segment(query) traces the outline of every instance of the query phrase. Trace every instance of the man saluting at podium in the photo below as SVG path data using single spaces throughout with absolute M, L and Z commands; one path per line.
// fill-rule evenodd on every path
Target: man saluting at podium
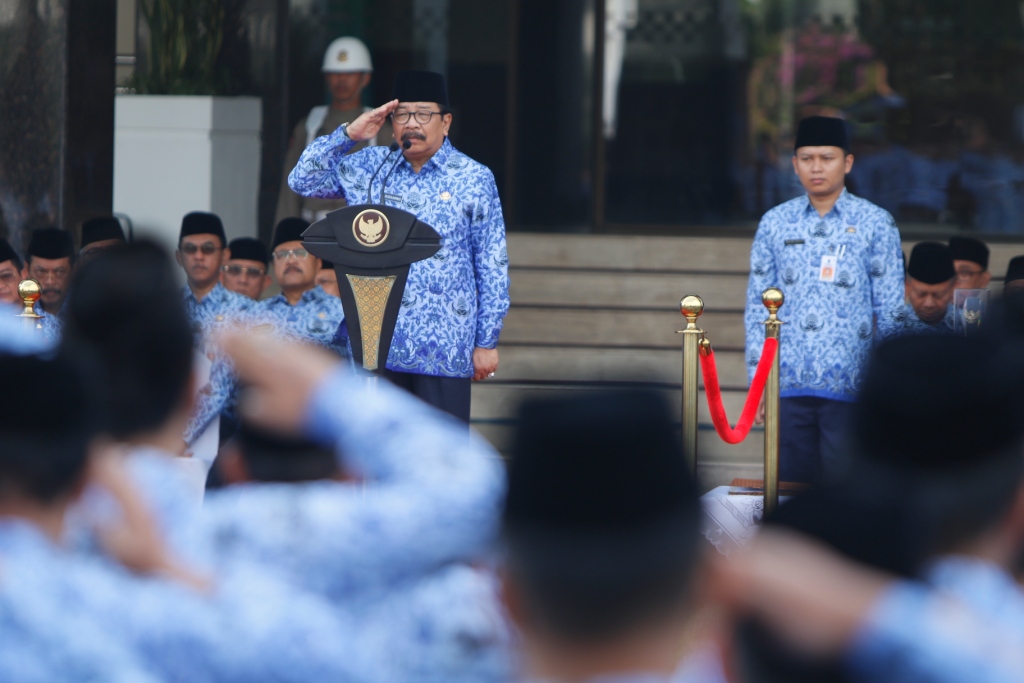
M 432 257 L 411 265 L 384 376 L 430 403 L 468 422 L 471 381 L 493 376 L 498 366 L 497 341 L 509 305 L 507 257 L 504 222 L 492 171 L 453 148 L 447 136 L 452 119 L 444 76 L 433 72 L 407 71 L 397 74 L 392 100 L 313 142 L 306 149 L 287 179 L 292 190 L 306 197 L 345 198 L 349 205 L 378 202 L 408 210 L 443 236 L 443 247 Z M 374 137 L 390 115 L 396 140 L 401 146 L 367 148 L 346 156 L 354 145 Z

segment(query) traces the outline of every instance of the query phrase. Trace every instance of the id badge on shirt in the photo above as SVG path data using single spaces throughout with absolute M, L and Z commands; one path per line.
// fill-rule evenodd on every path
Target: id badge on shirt
M 822 257 L 819 275 L 819 281 L 830 283 L 835 281 L 837 261 L 837 256 L 833 255 L 823 255 Z

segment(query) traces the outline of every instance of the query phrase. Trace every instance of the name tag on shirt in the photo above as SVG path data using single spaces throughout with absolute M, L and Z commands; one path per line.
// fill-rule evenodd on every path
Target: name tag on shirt
M 835 281 L 837 261 L 837 256 L 833 255 L 823 255 L 822 257 L 819 275 L 819 281 L 831 283 Z
M 384 196 L 386 200 L 395 202 L 400 203 L 403 201 L 404 196 L 400 194 L 394 194 L 386 192 Z

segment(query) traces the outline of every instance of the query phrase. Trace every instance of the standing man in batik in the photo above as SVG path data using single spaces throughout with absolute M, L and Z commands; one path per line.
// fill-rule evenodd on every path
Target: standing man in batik
M 751 380 L 763 348 L 766 312 L 760 297 L 767 287 L 780 287 L 786 298 L 779 317 L 785 321 L 780 340 L 780 480 L 814 483 L 841 470 L 841 437 L 859 386 L 861 371 L 875 337 L 889 333 L 893 313 L 903 306 L 903 272 L 898 228 L 889 212 L 845 190 L 845 178 L 855 163 L 844 121 L 836 118 L 812 117 L 800 121 L 793 160 L 794 169 L 807 194 L 774 207 L 762 218 L 753 243 L 745 316 L 747 372 Z M 763 398 L 759 417 L 763 421 Z
M 498 337 L 509 305 L 507 255 L 502 211 L 492 171 L 453 148 L 447 137 L 452 118 L 444 76 L 433 72 L 406 71 L 397 76 L 391 101 L 342 126 L 329 136 L 318 138 L 307 148 L 289 177 L 290 188 L 307 197 L 345 197 L 350 204 L 366 203 L 368 190 L 386 204 L 410 211 L 441 234 L 445 243 L 433 257 L 411 265 L 384 376 L 430 403 L 468 422 L 471 382 L 493 376 L 498 366 Z M 373 138 L 390 116 L 396 139 L 404 149 L 396 153 L 380 146 L 346 154 L 359 142 Z

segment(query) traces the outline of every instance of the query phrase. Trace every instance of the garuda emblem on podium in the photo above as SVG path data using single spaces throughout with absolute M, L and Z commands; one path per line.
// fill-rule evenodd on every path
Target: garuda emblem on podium
M 361 245 L 368 247 L 378 246 L 387 240 L 390 230 L 390 225 L 386 216 L 381 212 L 375 209 L 368 209 L 358 213 L 353 221 L 353 235 Z

